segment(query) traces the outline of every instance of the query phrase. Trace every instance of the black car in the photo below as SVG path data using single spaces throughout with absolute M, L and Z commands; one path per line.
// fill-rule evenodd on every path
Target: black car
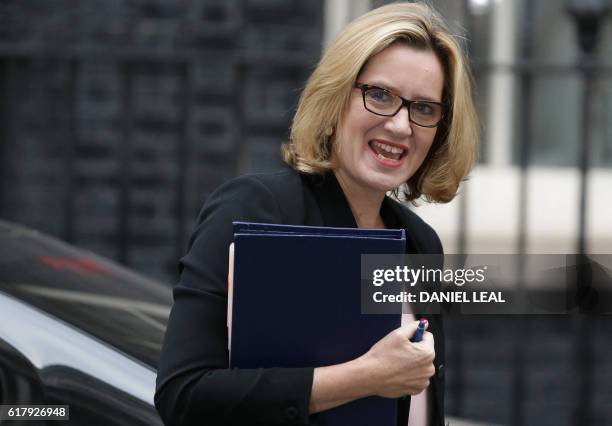
M 156 369 L 172 300 L 170 287 L 137 274 L 106 259 L 23 227 L 0 221 L 0 404 L 40 404 L 69 405 L 70 424 L 139 425 L 162 425 L 153 405 Z M 33 426 L 38 421 L 28 421 L 22 424 Z M 66 422 L 54 421 L 47 424 L 61 424 Z

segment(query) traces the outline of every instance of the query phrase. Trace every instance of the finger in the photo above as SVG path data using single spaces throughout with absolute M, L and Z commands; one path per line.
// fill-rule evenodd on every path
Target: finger
M 410 339 L 415 333 L 419 323 L 418 321 L 412 321 L 399 328 L 398 330 L 406 339 Z
M 428 330 L 429 324 L 429 320 L 428 322 L 427 318 L 421 318 L 421 320 L 416 323 L 419 323 L 421 321 L 425 321 L 425 330 Z
M 417 342 L 416 344 L 420 344 L 433 347 L 435 342 L 433 334 L 427 331 L 425 331 L 422 338 L 421 342 Z

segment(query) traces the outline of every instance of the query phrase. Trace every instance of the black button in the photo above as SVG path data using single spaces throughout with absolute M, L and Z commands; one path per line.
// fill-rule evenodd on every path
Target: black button
M 440 364 L 437 369 L 437 378 L 439 379 L 443 379 L 445 374 L 445 371 L 444 364 Z
M 287 408 L 286 407 L 285 413 L 288 419 L 293 420 L 295 420 L 296 419 L 298 415 L 298 409 L 292 406 Z

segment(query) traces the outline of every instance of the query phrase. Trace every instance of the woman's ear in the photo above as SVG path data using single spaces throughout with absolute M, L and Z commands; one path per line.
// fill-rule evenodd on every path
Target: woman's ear
M 333 127 L 329 127 L 325 129 L 324 134 L 324 138 L 327 150 L 331 155 L 331 153 L 335 144 L 335 130 Z

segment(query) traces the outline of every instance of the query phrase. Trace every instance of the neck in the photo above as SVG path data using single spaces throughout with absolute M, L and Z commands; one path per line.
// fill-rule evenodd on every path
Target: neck
M 380 192 L 365 190 L 361 187 L 353 182 L 347 177 L 337 170 L 333 170 L 336 178 L 345 195 L 358 227 L 361 228 L 385 228 L 385 225 L 380 214 L 380 210 L 385 194 Z

